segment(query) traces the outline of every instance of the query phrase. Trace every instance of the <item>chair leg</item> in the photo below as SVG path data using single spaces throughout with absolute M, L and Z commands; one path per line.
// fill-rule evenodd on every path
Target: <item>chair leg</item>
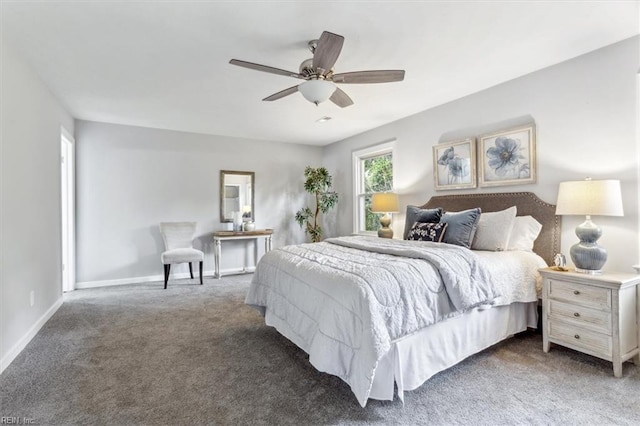
M 200 284 L 203 285 L 203 261 L 200 261 L 199 264 L 199 270 L 200 280 Z
M 189 262 L 189 266 L 190 276 L 192 280 L 194 277 L 193 275 L 192 262 Z
M 164 267 L 164 289 L 167 289 L 167 284 L 170 272 L 170 264 L 165 264 Z

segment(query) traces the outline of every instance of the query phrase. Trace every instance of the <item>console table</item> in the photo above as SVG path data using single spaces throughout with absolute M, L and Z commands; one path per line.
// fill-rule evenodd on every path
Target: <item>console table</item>
M 217 231 L 213 233 L 214 245 L 215 269 L 215 276 L 219 279 L 221 278 L 220 265 L 221 263 L 222 241 L 237 240 L 257 240 L 260 238 L 264 238 L 265 242 L 265 253 L 270 251 L 272 246 L 272 239 L 273 229 L 262 229 L 264 230 L 244 231 Z M 258 261 L 257 250 L 257 244 L 254 253 L 255 264 L 256 266 Z M 245 266 L 241 272 L 243 273 L 247 272 Z

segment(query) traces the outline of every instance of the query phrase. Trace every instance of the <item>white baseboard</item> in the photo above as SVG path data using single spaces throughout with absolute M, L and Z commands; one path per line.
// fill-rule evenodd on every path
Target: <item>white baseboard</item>
M 21 352 L 49 319 L 53 316 L 63 303 L 63 297 L 61 296 L 36 322 L 29 330 L 9 351 L 0 361 L 0 373 L 2 373 Z
M 126 278 L 110 280 L 101 280 L 95 281 L 77 282 L 75 286 L 76 289 L 86 289 L 98 287 L 123 285 L 163 281 L 164 281 L 164 275 L 153 275 L 151 276 Z M 234 269 L 221 270 L 221 275 L 228 275 L 240 273 L 244 270 L 238 268 Z M 170 279 L 176 279 L 191 278 L 188 272 L 183 273 L 171 274 Z M 215 271 L 210 270 L 208 271 L 203 271 L 203 277 L 215 277 Z M 246 268 L 246 272 L 252 272 L 256 269 L 254 267 Z M 194 279 L 198 279 L 198 275 L 197 271 L 194 271 Z

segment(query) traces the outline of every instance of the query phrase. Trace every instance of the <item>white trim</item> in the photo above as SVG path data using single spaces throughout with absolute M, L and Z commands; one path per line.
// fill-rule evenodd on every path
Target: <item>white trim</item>
M 36 335 L 43 326 L 55 313 L 63 303 L 63 297 L 61 296 L 36 322 L 27 332 L 24 336 L 17 341 L 14 345 L 0 361 L 0 373 L 2 373 L 21 352 Z
M 359 229 L 359 209 L 358 204 L 359 198 L 362 194 L 360 192 L 360 186 L 362 170 L 361 165 L 361 160 L 372 157 L 388 153 L 390 153 L 395 160 L 395 148 L 396 138 L 388 141 L 378 144 L 357 150 L 352 152 L 352 181 L 353 189 L 352 208 L 353 212 L 352 231 L 354 235 L 377 235 L 376 233 L 367 231 L 361 232 Z
M 75 232 L 75 209 L 76 205 L 75 200 L 76 196 L 75 191 L 75 150 L 76 146 L 75 139 L 71 133 L 63 126 L 60 127 L 61 138 L 61 142 L 65 141 L 69 143 L 69 147 L 67 159 L 70 168 L 68 177 L 67 196 L 68 201 L 67 205 L 68 217 L 68 236 L 62 235 L 61 238 L 67 240 L 68 257 L 66 266 L 67 278 L 67 283 L 64 282 L 64 274 L 61 278 L 63 279 L 63 287 L 62 291 L 71 291 L 75 289 L 76 273 L 76 255 Z M 61 194 L 60 199 L 63 199 Z
M 123 285 L 154 282 L 164 282 L 164 275 L 151 275 L 153 276 L 133 277 L 119 279 L 78 282 L 76 284 L 76 289 L 86 289 L 99 287 Z M 221 270 L 221 274 L 226 275 L 239 274 L 245 272 L 250 273 L 254 271 L 256 267 L 248 267 L 243 270 L 239 268 Z M 172 274 L 169 279 L 169 285 L 171 284 L 171 280 L 178 279 L 191 278 L 188 272 Z M 215 270 L 209 270 L 207 271 L 203 271 L 203 277 L 215 277 Z M 194 280 L 198 280 L 198 272 L 194 269 Z
M 640 78 L 640 71 L 637 72 L 636 79 L 636 100 L 635 104 L 636 112 L 635 110 L 636 120 L 636 147 L 640 147 Z M 636 176 L 636 184 L 638 185 L 640 181 L 640 149 L 636 149 L 636 167 L 637 171 Z M 638 259 L 640 262 L 640 238 L 638 238 L 637 248 L 639 255 Z M 640 229 L 640 215 L 637 215 L 637 229 Z M 638 198 L 638 203 L 636 207 L 636 212 L 640 210 L 640 198 Z M 635 271 L 640 274 L 640 268 Z M 634 269 L 640 266 L 640 265 L 635 265 L 637 266 L 633 266 Z M 639 18 L 640 16 L 640 8 L 638 8 L 639 12 Z M 638 309 L 640 310 L 640 304 Z
M 73 135 L 63 126 L 60 126 L 61 135 L 70 141 L 70 142 L 75 143 L 75 139 Z

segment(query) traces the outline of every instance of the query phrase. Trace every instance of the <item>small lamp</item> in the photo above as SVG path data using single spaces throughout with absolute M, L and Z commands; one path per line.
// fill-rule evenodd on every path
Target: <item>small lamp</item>
M 591 215 L 614 216 L 623 216 L 623 207 L 619 180 L 592 180 L 588 178 L 583 181 L 560 182 L 556 211 L 556 215 L 586 215 L 586 221 L 576 227 L 576 234 L 581 241 L 570 248 L 570 255 L 577 272 L 596 274 L 600 272 L 607 259 L 607 252 L 604 248 L 597 245 L 597 240 L 602 236 L 602 230 L 591 221 Z
M 386 192 L 388 193 L 374 193 L 372 199 L 372 206 L 371 211 L 375 213 L 385 213 L 380 219 L 381 228 L 378 231 L 378 236 L 382 238 L 393 238 L 393 230 L 389 227 L 391 220 L 389 213 L 398 212 L 399 210 L 398 195 L 395 193 Z

